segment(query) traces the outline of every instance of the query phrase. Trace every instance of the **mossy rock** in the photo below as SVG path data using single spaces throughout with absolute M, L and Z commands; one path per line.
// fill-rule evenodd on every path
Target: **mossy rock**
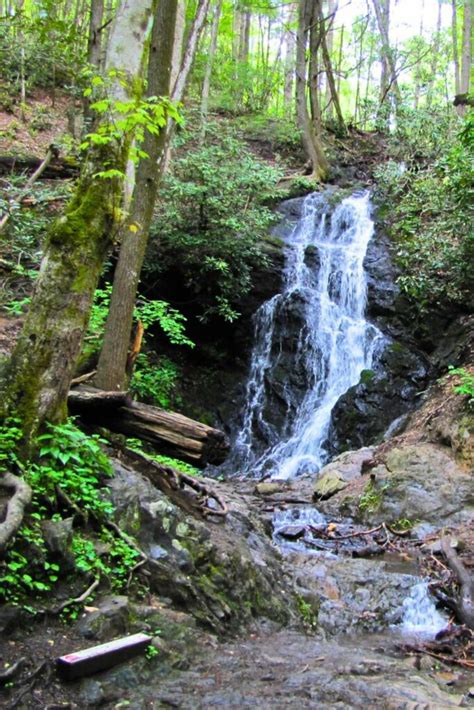
M 314 500 L 325 500 L 347 487 L 348 483 L 338 471 L 329 471 L 322 476 L 322 477 L 318 479 L 314 488 L 313 497 Z

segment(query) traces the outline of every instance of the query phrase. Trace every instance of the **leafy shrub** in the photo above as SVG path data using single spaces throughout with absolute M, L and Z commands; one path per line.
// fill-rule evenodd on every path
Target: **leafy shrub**
M 444 302 L 467 303 L 472 293 L 474 254 L 474 239 L 468 214 L 474 193 L 472 175 L 472 149 L 474 141 L 474 118 L 471 113 L 458 135 L 444 136 L 444 144 L 436 129 L 430 134 L 428 125 L 425 130 L 431 137 L 426 146 L 427 137 L 421 139 L 422 126 L 412 126 L 412 132 L 408 131 L 408 162 L 404 165 L 389 162 L 377 171 L 378 197 L 396 245 L 396 259 L 402 271 L 399 281 L 402 290 L 415 299 L 422 308 Z M 438 157 L 435 162 L 430 162 L 435 151 Z M 420 135 L 416 150 L 413 140 Z
M 140 353 L 137 359 L 135 368 L 130 385 L 130 390 L 134 394 L 141 400 L 161 407 L 167 409 L 171 407 L 173 401 L 176 401 L 173 395 L 179 377 L 179 373 L 177 365 L 167 358 L 163 357 L 158 358 L 153 362 L 152 357 L 146 353 Z
M 241 142 L 232 137 L 221 135 L 218 129 L 211 126 L 209 132 L 209 143 L 195 147 L 188 135 L 186 147 L 174 163 L 174 171 L 165 182 L 153 227 L 151 244 L 145 270 L 149 275 L 169 270 L 181 279 L 186 289 L 199 299 L 201 319 L 205 319 L 215 313 L 229 322 L 238 317 L 236 307 L 239 301 L 250 289 L 252 270 L 266 261 L 260 240 L 275 217 L 264 204 L 274 192 L 278 174 L 276 170 L 258 161 Z
M 0 430 L 0 471 L 21 468 L 26 479 L 32 487 L 33 495 L 30 512 L 15 537 L 15 543 L 0 562 L 0 600 L 19 603 L 29 596 L 45 595 L 50 592 L 61 576 L 61 570 L 45 543 L 41 522 L 49 519 L 60 520 L 63 514 L 71 515 L 70 506 L 81 512 L 85 520 L 89 515 L 93 518 L 103 550 L 100 554 L 93 539 L 76 530 L 71 549 L 77 571 L 88 575 L 110 578 L 114 589 L 118 590 L 124 587 L 139 555 L 134 546 L 104 527 L 115 510 L 109 500 L 101 495 L 102 478 L 112 474 L 111 464 L 101 447 L 102 440 L 96 436 L 87 436 L 70 422 L 49 426 L 47 432 L 38 438 L 39 452 L 37 460 L 21 464 L 16 453 L 22 434 L 20 421 L 10 419 Z

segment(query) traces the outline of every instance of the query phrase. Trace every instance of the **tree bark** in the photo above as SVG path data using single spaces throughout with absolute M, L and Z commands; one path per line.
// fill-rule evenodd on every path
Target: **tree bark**
M 205 138 L 207 119 L 208 114 L 209 96 L 213 62 L 217 47 L 218 32 L 223 0 L 217 0 L 214 10 L 211 33 L 211 39 L 208 53 L 205 73 L 203 82 L 201 100 L 201 141 Z
M 432 105 L 434 88 L 435 86 L 438 63 L 439 58 L 441 34 L 442 8 L 442 4 L 441 0 L 438 0 L 437 26 L 432 49 L 431 62 L 431 77 L 429 82 L 426 100 L 426 106 L 429 111 Z
M 306 90 L 307 83 L 306 76 L 306 52 L 311 15 L 310 0 L 299 0 L 297 44 L 296 87 L 296 103 L 298 123 L 301 131 L 304 149 L 312 167 L 312 173 L 315 179 L 320 180 L 326 176 L 329 166 L 324 154 L 319 137 L 316 133 L 310 119 L 307 105 Z
M 390 17 L 390 0 L 373 0 L 373 4 L 375 12 L 382 43 L 382 62 L 380 106 L 382 107 L 386 100 L 389 94 L 393 95 L 396 108 L 400 105 L 401 99 L 400 91 L 398 86 L 396 69 L 389 37 Z
M 460 95 L 469 95 L 471 87 L 472 59 L 472 22 L 473 0 L 464 0 L 464 12 L 463 23 L 462 46 L 460 88 Z M 458 112 L 462 117 L 466 112 L 466 104 L 458 104 Z
M 296 46 L 295 35 L 293 28 L 295 17 L 294 5 L 292 4 L 288 7 L 287 22 L 287 28 L 285 34 L 285 59 L 284 70 L 285 74 L 284 85 L 284 104 L 289 110 L 293 110 L 294 102 L 295 62 L 295 50 Z
M 334 47 L 334 26 L 337 9 L 337 0 L 328 0 L 327 9 L 328 16 L 327 20 L 328 24 L 328 28 L 326 34 L 326 41 L 329 57 L 331 57 Z M 333 112 L 333 105 L 331 101 L 331 89 L 327 80 L 326 85 L 325 98 L 324 102 L 326 107 L 326 113 L 328 119 L 332 118 Z
M 455 90 L 455 96 L 461 93 L 460 89 L 461 83 L 460 72 L 459 53 L 458 40 L 457 17 L 457 11 L 456 0 L 452 0 L 452 38 L 453 56 L 454 68 Z
M 151 443 L 160 453 L 187 461 L 199 467 L 204 467 L 207 463 L 220 464 L 226 459 L 229 449 L 229 442 L 223 432 L 191 419 L 181 414 L 164 410 L 137 402 L 133 402 L 126 406 L 121 406 L 121 401 L 114 401 L 113 397 L 124 397 L 124 393 L 104 393 L 87 387 L 81 395 L 82 388 L 70 392 L 70 403 L 72 411 L 80 415 L 84 423 L 104 427 L 112 431 L 125 434 Z M 87 397 L 87 392 L 90 393 L 91 401 Z
M 46 242 L 44 253 L 29 312 L 11 358 L 1 373 L 0 386 L 3 395 L 0 405 L 0 419 L 13 414 L 21 419 L 24 438 L 23 452 L 28 454 L 33 444 L 33 439 L 45 421 L 58 421 L 64 418 L 67 410 L 66 399 L 82 344 L 82 338 L 88 322 L 92 300 L 105 257 L 116 236 L 124 183 L 116 178 L 106 180 L 97 176 L 105 164 L 120 171 L 125 169 L 129 142 L 125 138 L 115 145 L 90 149 L 77 188 L 63 216 L 57 220 L 50 230 Z M 131 14 L 122 6 L 111 35 L 113 66 L 131 73 L 141 65 L 141 56 L 144 46 L 144 36 L 150 8 L 150 0 L 135 0 L 132 14 L 134 22 L 135 32 L 130 29 Z M 124 36 L 129 37 L 131 43 L 120 52 Z
M 140 161 L 128 217 L 122 233 L 120 254 L 114 277 L 114 284 L 101 353 L 99 359 L 95 384 L 99 389 L 108 390 L 124 389 L 126 384 L 126 368 L 137 286 L 143 261 L 158 188 L 159 174 L 159 162 L 166 147 L 166 124 L 157 136 L 147 132 L 142 148 L 148 157 Z M 152 34 L 148 72 L 148 95 L 153 96 L 170 96 L 171 67 L 177 10 L 177 0 L 160 0 Z
M 147 136 L 144 148 L 150 158 L 140 162 L 134 194 L 127 223 L 122 231 L 121 247 L 115 273 L 110 308 L 106 324 L 102 350 L 99 359 L 97 376 L 94 383 L 103 390 L 127 389 L 126 365 L 133 320 L 133 313 L 140 273 L 144 259 L 148 237 L 158 186 L 167 166 L 173 129 L 172 121 L 168 121 L 166 129 L 161 131 L 157 139 Z M 173 89 L 172 98 L 174 104 L 182 100 L 201 32 L 209 5 L 209 0 L 201 0 L 189 35 L 180 70 Z M 155 75 L 149 77 L 149 86 L 156 86 L 155 82 L 167 80 L 164 74 L 159 77 Z
M 327 45 L 326 36 L 326 30 L 324 24 L 324 20 L 322 11 L 321 0 L 317 0 L 317 15 L 320 24 L 321 44 L 322 54 L 326 72 L 326 77 L 328 84 L 333 105 L 336 113 L 339 129 L 342 133 L 346 133 L 346 130 L 339 99 L 330 56 Z
M 103 22 L 104 12 L 104 0 L 91 0 L 88 45 L 88 63 L 99 70 L 102 62 L 102 35 L 101 30 Z

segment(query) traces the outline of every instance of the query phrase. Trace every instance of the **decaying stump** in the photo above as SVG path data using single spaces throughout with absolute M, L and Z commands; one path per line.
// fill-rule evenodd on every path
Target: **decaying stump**
M 204 467 L 207 463 L 220 464 L 226 459 L 229 449 L 228 439 L 223 432 L 175 412 L 166 411 L 159 408 L 132 401 L 128 393 L 118 392 L 103 392 L 91 387 L 81 386 L 70 391 L 68 402 L 72 413 L 79 414 L 85 423 L 104 427 L 112 431 L 149 442 L 161 453 L 189 462 L 198 467 Z

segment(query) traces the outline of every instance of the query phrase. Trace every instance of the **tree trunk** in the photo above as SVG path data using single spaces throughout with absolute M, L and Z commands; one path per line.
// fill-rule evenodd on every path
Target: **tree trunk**
M 294 104 L 294 91 L 295 69 L 295 52 L 296 44 L 293 26 L 295 18 L 295 13 L 294 6 L 290 5 L 288 9 L 287 22 L 287 28 L 285 34 L 285 59 L 284 70 L 285 74 L 284 85 L 284 104 L 290 111 Z
M 414 106 L 415 109 L 418 109 L 420 99 L 421 87 L 421 67 L 419 62 L 415 68 L 414 77 L 415 83 Z M 421 11 L 420 28 L 419 32 L 420 38 L 423 38 L 424 30 L 424 18 L 425 0 L 422 0 Z
M 337 0 L 328 0 L 327 8 L 328 18 L 327 16 L 328 27 L 326 34 L 326 41 L 329 57 L 331 57 L 334 47 L 334 26 L 337 9 Z M 332 118 L 333 112 L 333 105 L 331 101 L 331 89 L 327 80 L 326 81 L 326 87 L 324 103 L 326 107 L 326 115 L 328 119 Z
M 126 389 L 127 383 L 126 365 L 133 320 L 133 314 L 139 277 L 144 258 L 158 186 L 167 165 L 173 129 L 172 123 L 168 121 L 166 130 L 162 130 L 156 139 L 147 134 L 144 149 L 151 158 L 140 161 L 137 180 L 127 222 L 122 231 L 121 246 L 115 273 L 110 307 L 105 329 L 103 345 L 99 360 L 95 382 L 98 387 L 105 390 Z M 201 0 L 188 39 L 179 74 L 176 80 L 171 98 L 174 104 L 182 100 L 201 32 L 209 5 L 209 0 Z M 161 81 L 166 81 L 166 75 L 160 77 L 149 74 L 149 91 Z M 167 91 L 156 91 L 152 92 L 159 95 L 166 95 Z M 162 0 L 164 6 L 172 0 Z
M 208 112 L 209 96 L 213 62 L 217 47 L 218 31 L 223 0 L 217 0 L 214 10 L 214 13 L 211 32 L 211 38 L 209 50 L 207 58 L 206 68 L 203 83 L 201 101 L 201 140 L 204 140 L 205 136 Z
M 116 235 L 123 187 L 117 178 L 107 180 L 96 176 L 105 166 L 123 171 L 126 163 L 128 145 L 124 138 L 114 148 L 110 145 L 90 150 L 74 195 L 62 217 L 58 219 L 49 231 L 39 275 L 35 288 L 29 312 L 11 358 L 3 370 L 0 385 L 3 394 L 0 410 L 2 418 L 13 415 L 21 419 L 24 437 L 24 452 L 28 453 L 34 437 L 45 421 L 59 421 L 66 415 L 66 399 L 88 321 L 93 297 L 105 257 Z M 150 8 L 150 0 L 135 0 L 132 17 L 123 4 L 111 35 L 113 66 L 126 69 L 131 79 L 135 78 L 132 73 L 140 63 L 144 45 L 144 36 Z M 119 51 L 125 35 L 129 37 L 132 44 Z M 131 31 L 130 22 L 133 17 L 135 32 Z
M 427 109 L 430 110 L 432 105 L 433 95 L 436 79 L 440 48 L 441 32 L 442 10 L 442 4 L 441 0 L 438 0 L 437 26 L 432 49 L 431 58 L 431 76 L 428 87 L 426 102 Z
M 400 91 L 398 86 L 396 69 L 389 37 L 390 17 L 390 0 L 373 0 L 373 4 L 375 12 L 382 43 L 382 64 L 380 106 L 382 108 L 389 94 L 393 95 L 396 108 L 400 105 L 401 101 Z
M 322 123 L 321 108 L 319 94 L 319 51 L 321 43 L 321 27 L 313 6 L 313 12 L 308 20 L 310 28 L 309 33 L 309 51 L 308 82 L 309 100 L 312 124 L 317 135 L 321 133 Z
M 470 88 L 472 67 L 472 22 L 473 0 L 464 0 L 464 9 L 463 26 L 462 45 L 460 94 L 468 96 L 470 92 Z M 466 104 L 459 104 L 457 110 L 462 117 L 465 113 L 466 109 Z
M 302 133 L 303 146 L 312 167 L 312 173 L 315 179 L 320 180 L 326 176 L 329 166 L 324 154 L 320 140 L 314 129 L 309 117 L 306 94 L 306 52 L 311 15 L 310 0 L 299 0 L 298 27 L 297 40 L 296 95 L 297 115 L 299 127 Z
M 162 454 L 179 458 L 200 467 L 204 466 L 208 463 L 221 464 L 228 455 L 229 445 L 227 438 L 223 432 L 191 419 L 179 413 L 167 411 L 141 403 L 133 402 L 126 406 L 104 399 L 101 406 L 93 405 L 75 395 L 75 390 L 71 390 L 71 410 L 81 415 L 82 420 L 86 423 L 108 428 L 112 431 L 120 433 L 149 442 Z M 95 398 L 100 400 L 100 392 Z
M 455 90 L 455 96 L 461 93 L 460 89 L 461 83 L 460 72 L 459 53 L 458 40 L 457 17 L 457 13 L 456 0 L 452 0 L 452 38 L 453 56 L 454 68 Z
M 166 124 L 156 137 L 147 131 L 143 147 L 149 158 L 141 160 L 136 176 L 136 180 L 128 218 L 124 226 L 119 259 L 116 268 L 109 313 L 105 329 L 103 345 L 100 355 L 95 383 L 98 388 L 104 390 L 124 389 L 126 375 L 126 367 L 136 291 L 143 261 L 157 192 L 159 177 L 159 161 L 165 149 Z M 177 6 L 177 0 L 160 0 L 153 31 L 148 69 L 148 96 L 169 96 Z
M 321 0 L 317 0 L 317 16 L 319 20 L 321 37 L 321 44 L 323 60 L 326 72 L 326 77 L 329 87 L 333 105 L 336 113 L 339 130 L 343 133 L 347 132 L 346 131 L 345 125 L 340 105 L 339 98 L 334 77 L 331 60 L 326 41 L 326 30 L 324 24 L 324 20 L 322 11 Z
M 100 69 L 102 57 L 102 35 L 101 30 L 103 22 L 104 12 L 104 0 L 92 0 L 91 4 L 89 30 L 88 45 L 88 63 L 96 68 Z

